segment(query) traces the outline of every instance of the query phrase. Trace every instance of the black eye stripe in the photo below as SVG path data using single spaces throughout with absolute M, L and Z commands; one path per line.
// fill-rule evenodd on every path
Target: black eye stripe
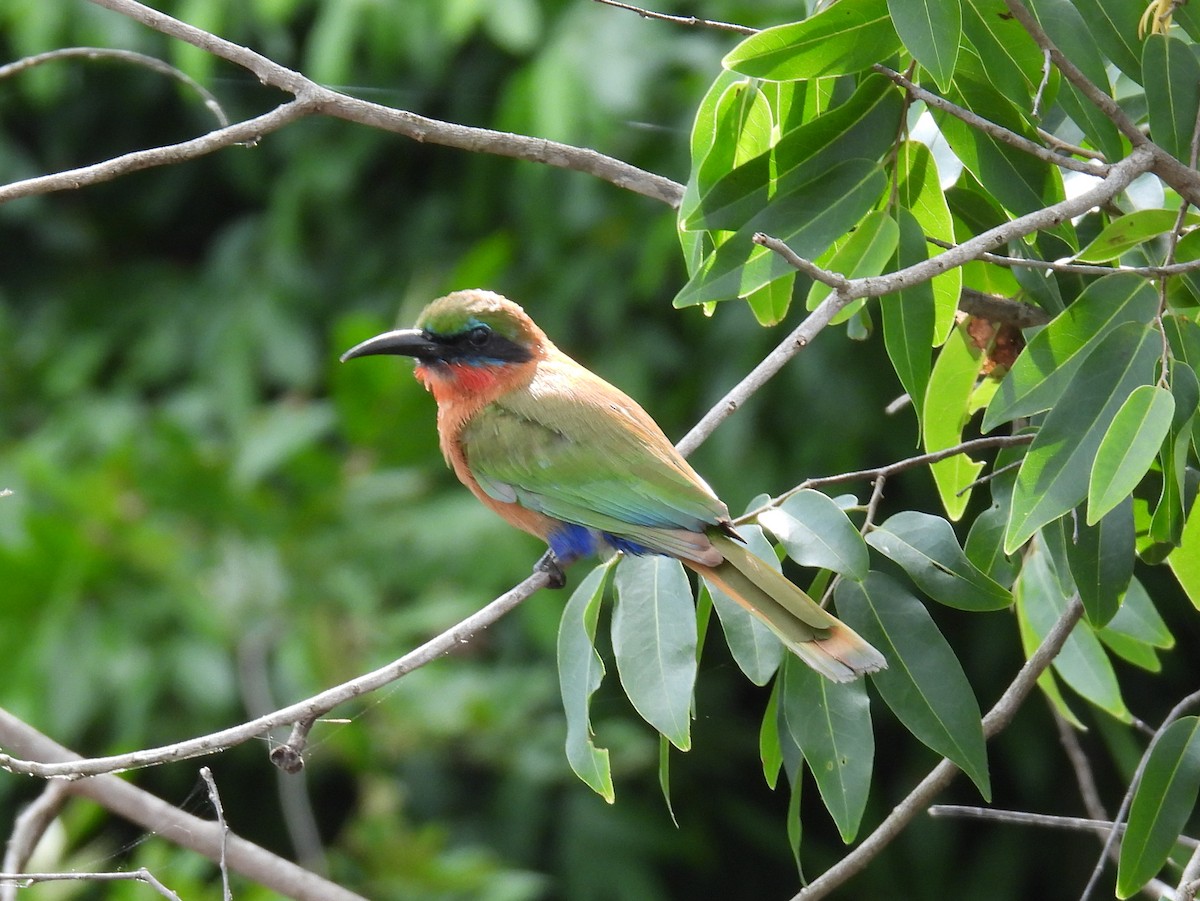
M 494 361 L 499 362 L 525 362 L 533 357 L 525 347 L 495 332 L 487 326 L 480 325 L 451 335 L 442 335 L 425 331 L 425 337 L 439 346 L 439 352 L 430 355 L 442 362 Z

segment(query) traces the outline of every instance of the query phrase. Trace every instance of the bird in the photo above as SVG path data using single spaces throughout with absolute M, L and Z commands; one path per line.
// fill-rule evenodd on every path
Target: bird
M 473 494 L 510 524 L 545 541 L 549 552 L 540 565 L 559 588 L 563 583 L 562 567 L 592 554 L 664 555 L 677 558 L 764 623 L 795 656 L 829 679 L 842 683 L 887 666 L 882 654 L 773 567 L 749 551 L 731 520 L 728 508 L 675 448 L 652 417 L 633 399 L 562 352 L 518 304 L 490 290 L 459 290 L 430 302 L 412 328 L 387 331 L 355 345 L 342 355 L 341 361 L 373 355 L 401 355 L 415 358 L 415 375 L 436 401 L 439 444 L 448 466 Z

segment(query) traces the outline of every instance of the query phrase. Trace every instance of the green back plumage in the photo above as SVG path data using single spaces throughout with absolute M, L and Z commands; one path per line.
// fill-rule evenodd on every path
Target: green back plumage
M 516 502 L 558 519 L 626 537 L 657 551 L 679 553 L 678 542 L 667 533 L 674 530 L 699 532 L 729 516 L 725 506 L 674 450 L 662 432 L 631 399 L 571 362 L 544 362 L 528 389 L 509 392 L 477 413 L 460 435 L 469 467 L 484 491 L 497 500 Z

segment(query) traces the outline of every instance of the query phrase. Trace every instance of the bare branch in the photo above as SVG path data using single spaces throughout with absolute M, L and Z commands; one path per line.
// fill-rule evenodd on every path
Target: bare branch
M 206 785 L 210 801 L 215 813 L 220 836 L 218 864 L 222 879 L 223 901 L 232 901 L 232 893 L 230 887 L 227 858 L 230 830 L 225 819 L 223 807 L 215 780 L 209 767 L 205 766 L 200 768 L 199 773 Z
M 1010 324 L 1022 329 L 1048 323 L 1051 319 L 1050 315 L 1040 308 L 1030 304 L 1004 297 L 987 294 L 965 287 L 961 289 L 958 309 L 982 319 Z
M 1149 278 L 1180 275 L 1200 270 L 1200 259 L 1168 265 L 1156 266 L 1129 266 L 1121 265 L 1113 266 L 1040 260 L 1006 256 L 985 251 L 976 258 L 982 261 L 1011 268 L 1031 268 L 1054 272 L 1100 276 L 1122 273 L 1134 274 Z M 947 249 L 959 246 L 927 235 L 926 242 Z
M 664 21 L 679 25 L 705 27 L 732 32 L 748 36 L 758 33 L 758 29 L 736 24 L 699 18 L 695 16 L 683 16 L 671 15 L 652 11 L 639 7 L 614 0 L 595 0 L 599 3 L 635 13 L 643 18 Z
M 194 816 L 116 776 L 104 775 L 62 783 L 70 794 L 91 799 L 112 812 L 173 843 L 196 852 L 216 862 L 220 855 L 221 834 L 217 823 Z M 302 868 L 236 835 L 229 835 L 227 847 L 227 862 L 232 870 L 280 894 L 298 901 L 365 901 L 361 896 Z M 81 758 L 0 708 L 0 743 L 14 753 L 32 759 L 69 765 Z
M 944 758 L 885 819 L 879 826 L 845 857 L 795 895 L 793 901 L 813 901 L 826 896 L 864 868 L 895 838 L 899 835 L 920 812 L 928 808 L 936 797 L 953 779 L 960 769 Z M 983 719 L 984 738 L 991 739 L 1007 726 L 1036 683 L 1037 679 L 1057 654 L 1082 615 L 1082 604 L 1077 595 L 998 701 Z
M 592 150 L 527 136 L 464 126 L 420 116 L 413 113 L 365 101 L 324 87 L 254 51 L 183 22 L 133 0 L 89 0 L 93 3 L 132 19 L 167 36 L 179 39 L 252 72 L 262 83 L 294 95 L 306 114 L 314 112 L 390 131 L 421 142 L 526 160 L 586 173 L 677 208 L 683 196 L 683 185 Z M 36 194 L 77 186 L 66 183 L 43 183 Z
M 110 59 L 130 63 L 150 69 L 155 72 L 177 80 L 200 96 L 204 104 L 216 118 L 220 127 L 226 127 L 230 124 L 227 115 L 213 94 L 183 71 L 157 58 L 133 51 L 121 49 L 86 47 L 71 47 L 58 49 L 20 59 L 0 67 L 0 80 L 10 77 L 42 64 L 65 59 L 80 58 L 89 60 Z

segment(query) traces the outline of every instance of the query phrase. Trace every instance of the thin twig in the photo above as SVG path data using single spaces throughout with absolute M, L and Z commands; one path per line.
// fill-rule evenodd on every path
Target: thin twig
M 1176 895 L 1177 901 L 1194 901 L 1200 888 L 1200 844 L 1197 844 L 1193 853 L 1185 867 L 1176 888 Z
M 1015 148 L 1053 165 L 1092 175 L 1105 175 L 1108 170 L 1108 165 L 1095 160 L 1082 161 L 1055 152 L 996 123 L 990 121 L 923 88 L 903 75 L 881 64 L 874 64 L 873 70 L 882 74 L 931 107 L 961 120 L 973 128 Z
M 989 252 L 978 254 L 977 260 L 1011 268 L 1031 268 L 1060 273 L 1103 276 L 1117 273 L 1137 275 L 1148 278 L 1180 275 L 1200 270 L 1200 259 L 1169 265 L 1132 266 L 1120 265 L 1113 266 L 1094 264 L 1074 263 L 1062 261 L 1049 261 L 1006 256 Z M 927 235 L 925 239 L 929 243 L 945 249 L 951 249 L 960 245 L 938 239 Z
M 947 759 L 943 759 L 892 811 L 876 829 L 842 859 L 794 896 L 793 901 L 815 901 L 828 895 L 867 866 L 881 850 L 902 832 L 916 816 L 931 805 L 933 800 L 954 778 L 960 769 Z M 1082 604 L 1076 596 L 994 706 L 983 719 L 983 734 L 989 740 L 1005 728 L 1035 685 L 1037 679 L 1058 653 L 1084 612 Z
M 934 805 L 928 809 L 928 814 L 933 817 L 952 817 L 992 821 L 1018 825 L 1025 825 L 1079 831 L 1086 831 L 1105 834 L 1114 828 L 1114 823 L 1106 819 L 1095 819 L 1042 814 L 1020 811 L 957 805 Z M 1200 847 L 1200 841 L 1184 836 L 1179 839 L 1179 843 L 1190 848 Z M 1122 823 L 1117 830 L 1123 834 L 1128 827 Z
M 227 127 L 230 123 L 225 111 L 212 93 L 185 72 L 155 57 L 129 50 L 109 48 L 85 47 L 70 47 L 57 49 L 26 57 L 0 67 L 0 81 L 45 63 L 66 59 L 81 58 L 89 60 L 108 59 L 129 63 L 147 68 L 155 72 L 177 80 L 198 95 L 217 120 L 220 127 Z
M 1093 820 L 1108 820 L 1108 816 L 1100 797 L 1090 763 L 1072 727 L 1053 704 L 1049 704 L 1063 748 L 1075 774 L 1080 793 L 1085 809 Z
M 20 888 L 53 881 L 77 881 L 100 882 L 133 881 L 142 882 L 152 887 L 159 895 L 172 901 L 181 901 L 178 895 L 163 884 L 146 869 L 142 868 L 135 871 L 111 872 L 53 872 L 23 874 L 19 873 L 0 873 L 0 882 Z
M 18 773 L 45 778 L 76 778 L 104 773 L 112 773 L 212 754 L 251 740 L 274 728 L 320 717 L 338 705 L 388 684 L 457 648 L 488 627 L 548 583 L 548 574 L 536 572 L 478 611 L 402 657 L 380 668 L 328 689 L 316 695 L 245 723 L 213 733 L 173 744 L 119 755 L 54 763 L 19 758 L 0 752 L 0 767 Z
M 664 14 L 614 0 L 595 0 L 601 4 L 633 12 L 643 18 L 664 21 L 679 25 L 705 27 L 732 32 L 748 36 L 758 33 L 758 29 L 737 24 L 700 18 L 693 16 L 683 16 Z
M 1041 106 L 1044 94 L 1050 79 L 1052 68 L 1052 61 L 1051 56 L 1048 50 L 1043 49 L 1043 60 L 1042 77 L 1034 98 L 1031 112 L 1034 118 L 1041 119 Z
M 198 772 L 206 785 L 210 803 L 214 810 L 220 835 L 218 864 L 222 879 L 223 901 L 232 901 L 232 895 L 229 878 L 229 870 L 227 862 L 228 844 L 230 830 L 226 821 L 222 804 L 215 780 L 209 767 L 203 765 Z

